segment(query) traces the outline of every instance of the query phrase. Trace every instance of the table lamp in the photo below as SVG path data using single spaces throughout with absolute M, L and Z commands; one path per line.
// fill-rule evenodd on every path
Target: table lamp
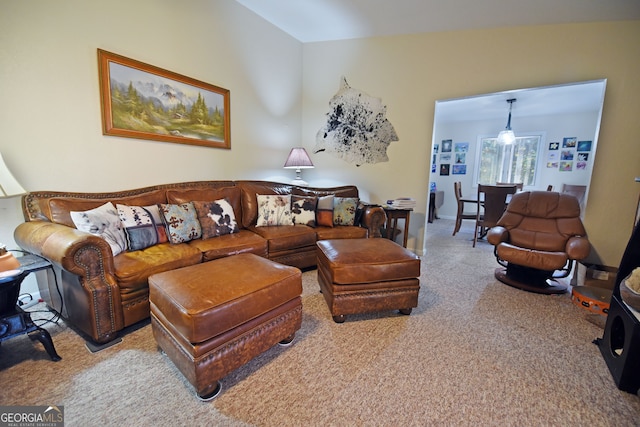
M 4 161 L 0 153 L 0 198 L 7 198 L 19 195 L 25 194 L 26 192 L 9 170 Z M 0 243 L 0 272 L 16 269 L 21 265 L 11 252 L 7 251 L 6 246 Z
M 308 186 L 308 183 L 302 180 L 301 175 L 301 169 L 314 168 L 314 166 L 308 154 L 304 148 L 300 147 L 292 148 L 285 163 L 284 168 L 292 169 L 296 169 L 296 178 L 292 182 L 292 184 L 303 186 Z

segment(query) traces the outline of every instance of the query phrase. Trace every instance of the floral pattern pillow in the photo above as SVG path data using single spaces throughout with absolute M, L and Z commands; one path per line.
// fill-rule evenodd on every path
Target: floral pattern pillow
M 234 211 L 230 203 L 225 199 L 220 199 L 212 202 L 194 201 L 193 204 L 197 212 L 198 217 L 202 230 L 202 238 L 207 239 L 223 235 L 235 233 L 239 232 L 239 227 L 235 217 Z
M 257 195 L 257 200 L 258 216 L 256 225 L 257 227 L 268 226 L 293 225 L 293 222 L 291 214 L 291 195 Z
M 316 227 L 316 217 L 317 197 L 309 196 L 300 196 L 292 195 L 292 205 L 291 209 L 292 213 L 292 217 L 294 225 L 301 224 L 312 227 Z
M 113 204 L 109 202 L 101 206 L 87 211 L 71 211 L 70 214 L 72 220 L 77 229 L 95 235 L 104 239 L 110 246 L 114 256 L 128 249 L 123 225 Z
M 160 204 L 159 207 L 162 214 L 169 239 L 170 242 L 174 244 L 187 242 L 201 237 L 202 233 L 202 229 L 197 216 L 197 212 L 192 202 L 180 204 Z
M 333 223 L 336 225 L 350 226 L 354 225 L 357 207 L 359 202 L 359 198 L 351 198 L 335 197 L 334 200 Z

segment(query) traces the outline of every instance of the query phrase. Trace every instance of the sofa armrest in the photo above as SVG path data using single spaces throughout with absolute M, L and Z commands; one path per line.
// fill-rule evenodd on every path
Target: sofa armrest
M 14 232 L 14 239 L 22 249 L 45 258 L 57 269 L 62 270 L 60 287 L 64 308 L 69 319 L 97 342 L 106 342 L 112 340 L 117 332 L 124 327 L 124 320 L 121 301 L 120 291 L 114 276 L 113 256 L 109 244 L 101 238 L 64 225 L 42 221 L 33 221 L 20 224 Z M 65 274 L 65 271 L 73 275 Z
M 386 222 L 386 215 L 384 210 L 381 206 L 363 203 L 362 202 L 360 219 L 356 225 L 359 225 L 368 229 L 368 237 L 373 238 L 378 238 L 382 237 L 381 229 L 383 228 Z

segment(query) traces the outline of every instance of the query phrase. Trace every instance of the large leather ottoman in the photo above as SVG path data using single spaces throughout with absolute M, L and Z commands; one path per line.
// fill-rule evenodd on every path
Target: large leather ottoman
M 334 321 L 338 323 L 344 322 L 346 315 L 399 309 L 402 314 L 410 314 L 413 307 L 417 307 L 420 284 L 420 259 L 410 251 L 390 240 L 381 238 L 365 238 L 361 239 L 345 239 L 317 241 L 318 273 L 318 282 Z
M 301 327 L 302 311 L 301 295 L 302 291 L 300 270 L 294 267 L 282 265 L 250 253 L 245 253 L 153 275 L 149 279 L 152 332 L 157 343 L 187 379 L 195 388 L 198 397 L 203 400 L 210 400 L 219 394 L 221 387 L 219 380 L 233 370 L 245 364 L 277 343 L 288 344 L 293 340 L 296 331 Z

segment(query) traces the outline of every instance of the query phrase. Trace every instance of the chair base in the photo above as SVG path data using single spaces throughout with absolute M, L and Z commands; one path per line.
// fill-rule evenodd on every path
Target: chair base
M 556 282 L 552 279 L 552 275 L 547 272 L 520 266 L 512 266 L 510 264 L 508 268 L 497 268 L 494 275 L 500 282 L 519 289 L 535 293 L 548 294 L 561 294 L 567 292 L 567 286 Z

